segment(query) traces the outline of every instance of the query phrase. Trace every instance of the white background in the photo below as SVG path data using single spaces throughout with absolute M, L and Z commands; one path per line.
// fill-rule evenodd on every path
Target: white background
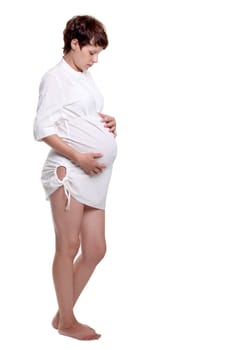
M 0 349 L 94 349 L 109 350 L 122 349 L 183 350 L 232 349 L 233 305 L 232 211 L 233 207 L 232 125 L 233 59 L 232 39 L 233 29 L 231 1 L 204 0 L 112 1 L 83 0 L 49 1 L 8 1 L 0 8 L 1 62 L 0 68 L 1 110 L 1 186 L 0 285 Z M 105 97 L 105 112 L 115 116 L 118 123 L 118 155 L 115 165 L 107 203 L 107 231 L 108 253 L 97 269 L 81 298 L 75 312 L 80 321 L 88 323 L 103 334 L 98 342 L 81 342 L 60 336 L 51 328 L 50 323 L 57 306 L 52 282 L 51 267 L 54 250 L 54 238 L 49 206 L 40 183 L 40 172 L 48 149 L 46 145 L 33 141 L 32 127 L 37 103 L 39 82 L 43 73 L 59 61 L 62 55 L 62 33 L 68 19 L 77 14 L 93 14 L 106 25 L 111 45 L 100 56 L 99 64 L 91 70 Z

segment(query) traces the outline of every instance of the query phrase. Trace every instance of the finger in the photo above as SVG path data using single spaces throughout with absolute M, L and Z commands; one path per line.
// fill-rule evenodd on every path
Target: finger
M 108 131 L 112 131 L 116 129 L 116 125 L 114 124 L 108 125 L 106 124 L 104 125 L 106 129 L 107 128 L 110 130 Z
M 114 120 L 110 120 L 105 122 L 105 126 L 106 126 L 110 127 L 115 126 L 115 121 Z
M 103 157 L 103 154 L 101 153 L 92 153 L 93 158 L 99 158 Z
M 97 168 L 100 170 L 102 170 L 106 168 L 106 165 L 102 163 L 98 163 L 96 167 Z
M 84 172 L 88 175 L 92 175 L 92 172 L 89 170 L 87 170 L 83 169 Z
M 105 123 L 105 125 L 110 123 L 114 121 L 108 117 L 104 117 L 104 119 L 103 117 L 101 121 L 104 123 Z
M 109 127 L 109 132 L 113 133 L 117 130 L 116 129 L 115 127 L 111 127 L 110 129 Z
M 102 121 L 106 121 L 105 120 L 107 116 L 101 113 L 99 113 L 99 114 L 102 119 Z
M 100 114 L 101 118 L 102 118 L 102 122 L 108 122 L 106 123 L 111 122 L 113 122 L 111 121 L 115 122 L 115 118 L 111 116 L 102 114 Z
M 98 173 L 102 172 L 103 168 L 97 167 L 92 171 L 96 174 L 98 174 Z
M 93 176 L 98 174 L 102 172 L 103 169 L 99 168 L 97 168 L 93 169 L 92 171 L 90 171 L 89 175 Z

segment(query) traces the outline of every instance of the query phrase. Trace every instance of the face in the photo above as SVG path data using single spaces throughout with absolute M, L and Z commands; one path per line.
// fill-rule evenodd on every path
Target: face
M 65 57 L 67 61 L 72 67 L 73 68 L 78 71 L 84 71 L 90 68 L 93 64 L 98 62 L 98 57 L 99 53 L 104 49 L 102 47 L 96 46 L 90 44 L 86 45 L 80 49 L 77 39 L 73 39 L 71 43 L 71 49 L 69 52 Z

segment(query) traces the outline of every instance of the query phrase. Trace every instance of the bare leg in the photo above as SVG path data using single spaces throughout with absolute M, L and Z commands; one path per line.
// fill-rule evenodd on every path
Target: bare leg
M 59 318 L 58 329 L 59 333 L 71 337 L 82 340 L 87 340 L 98 339 L 99 335 L 91 328 L 78 322 L 73 314 L 74 296 L 74 281 L 73 264 L 80 245 L 79 234 L 83 217 L 84 206 L 73 199 L 71 199 L 71 207 L 69 211 L 65 211 L 65 206 L 66 198 L 62 187 L 52 194 L 50 199 L 56 237 L 56 249 L 53 266 L 53 275 L 59 310 Z M 59 172 L 63 167 L 59 167 Z
M 96 266 L 101 260 L 104 256 L 106 251 L 105 232 L 105 212 L 102 210 L 88 207 L 84 207 L 84 211 L 81 231 L 82 253 L 77 260 L 74 265 L 74 305 L 85 287 L 94 270 Z M 59 323 L 59 314 L 57 313 L 53 320 L 52 324 L 54 328 L 57 328 Z
M 81 237 L 82 253 L 79 257 L 74 266 L 74 304 L 76 302 L 91 276 L 97 265 L 103 258 L 106 252 L 105 231 L 105 212 L 99 209 L 87 207 L 85 207 L 81 232 Z

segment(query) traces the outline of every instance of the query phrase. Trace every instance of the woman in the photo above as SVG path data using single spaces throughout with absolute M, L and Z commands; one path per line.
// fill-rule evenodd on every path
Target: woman
M 58 305 L 58 311 L 52 322 L 53 327 L 57 329 L 60 334 L 82 340 L 98 339 L 100 335 L 94 329 L 77 321 L 73 311 L 74 306 L 97 265 L 105 255 L 106 248 L 105 235 L 105 206 L 107 192 L 113 165 L 117 152 L 116 140 L 116 125 L 115 118 L 102 114 L 103 99 L 94 82 L 88 70 L 93 64 L 98 62 L 98 54 L 108 46 L 108 39 L 103 24 L 91 16 L 75 16 L 68 21 L 64 30 L 64 39 L 63 58 L 57 65 L 45 73 L 41 81 L 37 112 L 34 124 L 34 135 L 36 140 L 41 140 L 47 143 L 51 148 L 43 168 L 41 180 L 45 190 L 46 196 L 50 200 L 56 240 L 56 246 L 53 267 L 53 276 Z

